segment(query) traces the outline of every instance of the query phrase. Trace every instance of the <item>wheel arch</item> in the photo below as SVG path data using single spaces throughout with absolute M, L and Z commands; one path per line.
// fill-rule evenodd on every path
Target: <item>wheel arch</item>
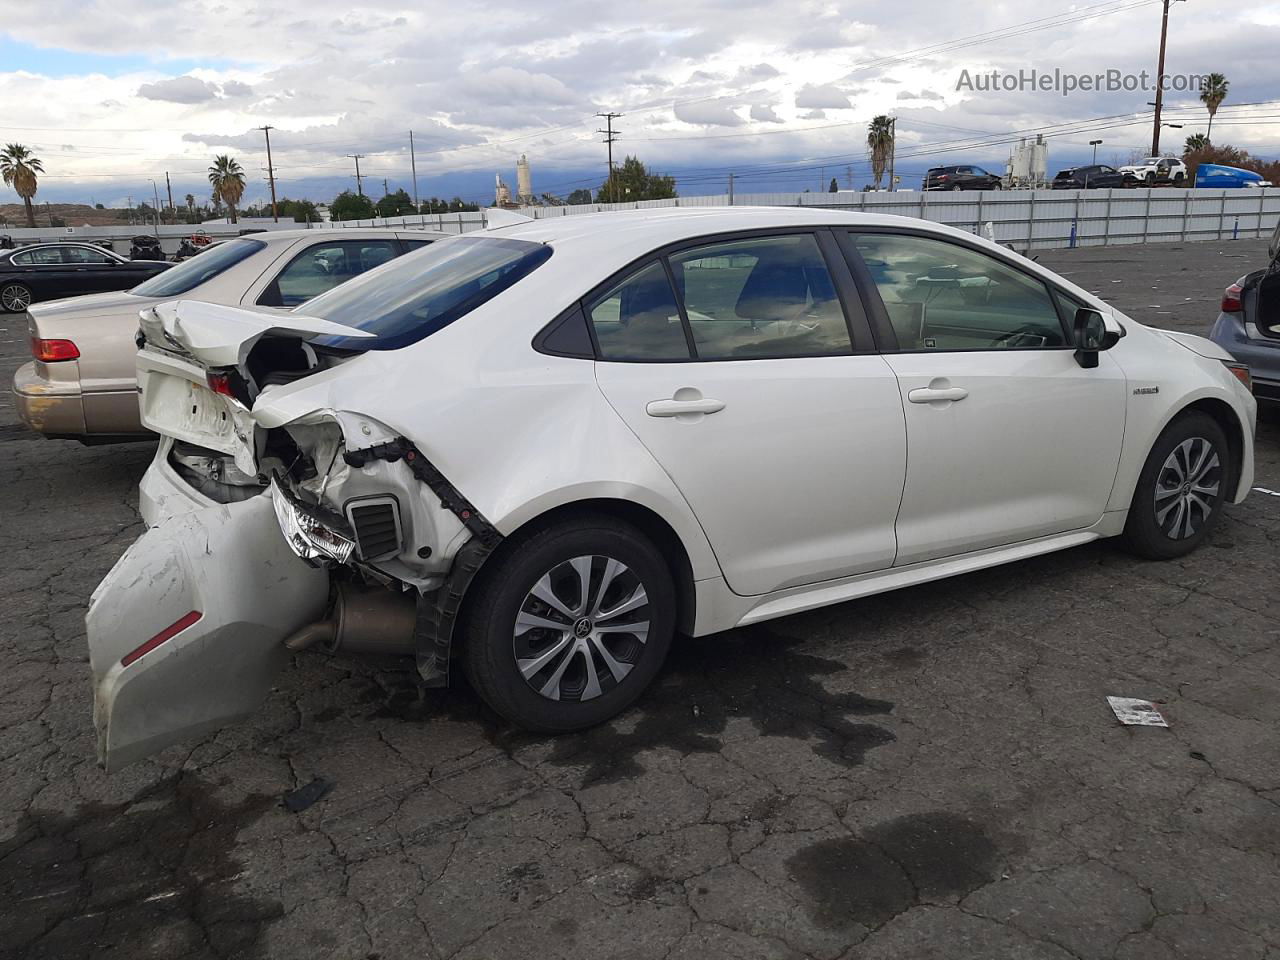
M 1230 499 L 1235 502 L 1242 493 L 1239 489 L 1243 470 L 1245 447 L 1245 437 L 1244 428 L 1236 411 L 1224 400 L 1214 397 L 1202 397 L 1182 407 L 1170 418 L 1169 423 L 1188 412 L 1195 411 L 1203 412 L 1214 420 L 1222 429 L 1227 439 L 1231 458 L 1231 472 L 1227 488 L 1235 493 Z
M 684 543 L 674 527 L 654 509 L 634 501 L 604 496 L 598 496 L 562 503 L 526 520 L 505 536 L 504 540 L 485 561 L 482 571 L 501 558 L 509 547 L 534 532 L 552 526 L 569 523 L 578 518 L 603 516 L 618 520 L 635 528 L 652 542 L 667 562 L 677 594 L 677 630 L 684 633 L 692 633 L 696 611 L 695 581 L 692 561 Z

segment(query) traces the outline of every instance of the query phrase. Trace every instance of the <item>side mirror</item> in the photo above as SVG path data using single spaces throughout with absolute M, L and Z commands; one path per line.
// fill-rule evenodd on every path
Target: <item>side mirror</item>
M 1102 314 L 1092 308 L 1082 307 L 1076 310 L 1074 318 L 1074 337 L 1076 348 L 1075 357 L 1078 364 L 1083 368 L 1096 368 L 1099 363 L 1098 355 L 1100 351 L 1110 349 L 1119 339 L 1119 333 L 1108 330 Z
M 1255 322 L 1260 332 L 1269 337 L 1280 338 L 1280 272 L 1270 272 L 1258 282 L 1256 305 L 1257 304 Z

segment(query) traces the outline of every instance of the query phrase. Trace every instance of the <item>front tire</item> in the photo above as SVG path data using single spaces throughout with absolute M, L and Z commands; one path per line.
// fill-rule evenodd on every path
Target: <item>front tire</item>
M 492 709 L 523 728 L 544 733 L 566 733 L 598 725 L 627 709 L 653 681 L 667 655 L 675 630 L 676 594 L 671 574 L 661 553 L 635 528 L 604 515 L 591 515 L 543 528 L 506 547 L 468 594 L 461 661 L 473 687 Z
M 32 301 L 32 292 L 26 285 L 18 283 L 8 283 L 0 287 L 0 311 L 7 312 L 20 312 L 25 311 Z
M 1130 508 L 1124 533 L 1125 545 L 1137 555 L 1154 560 L 1174 559 L 1190 553 L 1206 538 L 1217 523 L 1228 492 L 1227 485 L 1234 474 L 1229 445 L 1222 429 L 1215 420 L 1202 412 L 1192 411 L 1179 416 L 1167 426 L 1157 439 L 1141 472 Z

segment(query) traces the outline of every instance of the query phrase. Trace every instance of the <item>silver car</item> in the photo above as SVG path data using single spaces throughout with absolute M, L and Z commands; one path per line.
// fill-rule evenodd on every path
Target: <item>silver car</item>
M 1280 403 L 1280 340 L 1263 334 L 1257 325 L 1258 289 L 1263 276 L 1280 269 L 1280 222 L 1278 222 L 1268 247 L 1268 266 L 1242 277 L 1224 290 L 1220 314 L 1210 330 L 1209 338 L 1250 368 L 1255 396 L 1261 401 Z
M 160 302 L 180 298 L 272 311 L 286 311 L 364 272 L 449 234 L 431 231 L 366 228 L 346 230 L 299 229 L 265 232 L 222 242 L 126 291 L 110 292 L 31 305 L 27 312 L 33 359 L 17 371 L 13 387 L 19 416 L 29 427 L 47 436 L 96 443 L 150 436 L 139 420 L 135 358 L 139 311 Z

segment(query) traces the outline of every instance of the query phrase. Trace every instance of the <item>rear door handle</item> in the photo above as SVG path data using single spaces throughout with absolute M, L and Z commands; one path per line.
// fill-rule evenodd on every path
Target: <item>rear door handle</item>
M 704 415 L 717 413 L 725 408 L 725 402 L 710 398 L 684 400 L 680 399 L 667 399 L 650 401 L 646 406 L 646 412 L 653 417 L 678 417 L 684 415 Z
M 958 401 L 968 397 L 968 391 L 960 387 L 936 388 L 927 387 L 913 389 L 908 392 L 909 401 L 915 403 L 930 403 L 942 401 Z

